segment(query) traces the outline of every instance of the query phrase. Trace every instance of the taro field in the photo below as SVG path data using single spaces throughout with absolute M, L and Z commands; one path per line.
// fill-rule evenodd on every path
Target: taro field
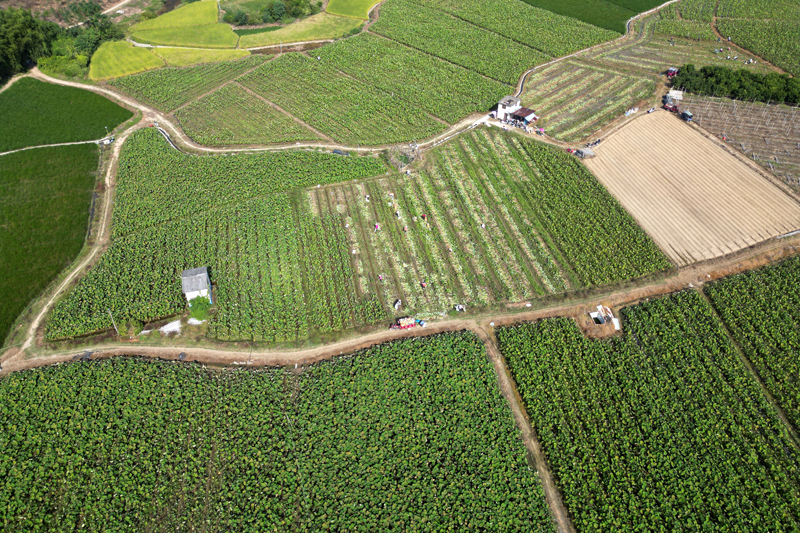
M 178 110 L 175 114 L 184 132 L 196 142 L 207 145 L 242 145 L 263 143 L 267 139 L 274 143 L 321 140 L 314 132 L 235 83 L 230 83 Z
M 800 529 L 800 449 L 753 375 L 749 372 L 708 301 L 695 291 L 686 291 L 621 310 L 626 334 L 611 341 L 588 340 L 572 319 L 558 318 L 498 330 L 497 337 L 577 531 L 795 531 Z M 749 322 L 741 335 L 767 349 L 759 352 L 773 365 L 780 365 L 787 355 L 769 353 L 771 349 L 787 350 L 780 335 L 767 338 Z M 746 279 L 718 285 L 726 296 L 734 295 L 735 315 L 753 299 L 743 286 L 763 287 L 767 279 Z M 766 331 L 790 331 L 789 320 L 782 311 L 770 311 L 767 302 L 760 302 L 753 321 L 767 317 Z M 785 283 L 768 297 L 796 318 L 796 302 L 779 294 Z M 796 266 L 787 290 L 796 294 Z M 797 364 L 790 363 L 783 375 L 786 379 Z M 781 371 L 773 369 L 771 375 L 779 379 Z M 736 321 L 752 322 L 750 316 Z
M 212 531 L 260 533 L 267 531 L 467 531 L 544 533 L 556 531 L 537 474 L 526 457 L 526 450 L 507 403 L 497 387 L 494 369 L 479 338 L 471 333 L 457 333 L 388 344 L 306 368 L 300 374 L 281 369 L 209 371 L 197 365 L 122 359 L 74 363 L 11 374 L 0 379 L 0 473 L 0 528 L 4 531 L 48 532 L 97 531 Z
M 796 191 L 800 191 L 800 109 L 783 105 L 736 101 L 731 99 L 706 97 L 684 94 L 683 106 L 695 114 L 695 122 L 709 133 L 720 139 L 724 135 L 727 140 L 726 145 L 738 151 L 771 172 Z
M 586 286 L 613 283 L 668 268 L 670 263 L 653 242 L 586 169 L 564 151 L 502 133 L 480 129 L 433 151 L 423 169 L 409 174 L 390 174 L 380 158 L 336 156 L 309 151 L 219 156 L 189 156 L 171 149 L 155 130 L 136 133 L 122 150 L 111 247 L 96 267 L 55 307 L 46 332 L 51 341 L 110 329 L 109 308 L 119 322 L 132 326 L 184 312 L 185 304 L 180 288 L 180 271 L 208 264 L 215 287 L 215 313 L 208 327 L 210 337 L 224 341 L 247 340 L 281 343 L 330 338 L 335 332 L 360 328 L 412 312 L 428 318 L 444 315 L 455 303 L 476 306 L 518 301 Z
M 795 429 L 800 429 L 800 367 L 798 360 L 800 349 L 800 291 L 797 286 L 800 275 L 800 258 L 794 257 L 779 264 L 733 276 L 706 286 L 705 291 L 744 353 L 753 365 L 758 375 L 783 409 Z
M 541 118 L 535 126 L 544 128 L 549 136 L 568 142 L 587 138 L 611 121 L 622 116 L 639 101 L 651 97 L 655 90 L 655 81 L 649 77 L 624 75 L 611 69 L 594 67 L 575 60 L 556 63 L 534 73 L 528 78 L 522 95 L 523 105 L 534 109 Z
M 398 174 L 310 190 L 310 203 L 313 216 L 341 216 L 361 291 L 377 291 L 386 308 L 399 299 L 407 309 L 424 316 L 445 310 L 457 303 L 482 306 L 497 302 L 518 301 L 575 288 L 618 281 L 669 267 L 667 261 L 654 244 L 591 175 L 571 157 L 545 145 L 486 130 L 478 130 L 434 151 L 423 169 L 407 174 Z M 600 212 L 607 219 L 601 230 L 593 221 Z M 618 258 L 612 268 L 603 258 L 610 256 Z

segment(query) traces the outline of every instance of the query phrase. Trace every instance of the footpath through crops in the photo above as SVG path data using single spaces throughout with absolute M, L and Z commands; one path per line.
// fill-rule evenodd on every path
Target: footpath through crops
M 625 336 L 609 342 L 586 340 L 572 319 L 554 319 L 498 330 L 497 335 L 567 507 L 579 531 L 792 531 L 800 528 L 800 453 L 789 433 L 736 352 L 709 303 L 696 292 L 687 291 L 622 310 Z
M 554 532 L 537 472 L 528 465 L 524 446 L 480 340 L 473 333 L 457 333 L 384 345 L 351 356 L 312 366 L 299 374 L 284 370 L 210 372 L 193 365 L 121 359 L 65 365 L 12 374 L 0 380 L 0 527 L 4 532 L 200 530 L 235 532 L 294 531 L 447 531 Z

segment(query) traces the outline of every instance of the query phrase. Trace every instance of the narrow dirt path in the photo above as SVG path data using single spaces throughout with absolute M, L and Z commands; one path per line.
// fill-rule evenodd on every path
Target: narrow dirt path
M 97 140 L 92 140 L 72 142 L 60 143 L 43 145 L 31 146 L 0 153 L 0 156 L 2 156 L 32 149 L 53 147 L 74 145 L 87 144 L 98 144 L 103 141 L 109 137 L 105 137 Z
M 531 424 L 520 397 L 512 380 L 504 358 L 500 352 L 494 334 L 481 326 L 472 329 L 485 344 L 487 353 L 494 366 L 499 388 L 509 404 L 517 426 L 520 430 L 524 444 L 533 461 L 544 490 L 546 499 L 551 512 L 559 528 L 559 533 L 576 533 L 576 530 L 563 503 L 563 499 L 554 479 L 545 455 L 534 429 Z
M 276 104 L 260 95 L 257 94 L 248 88 L 240 84 L 237 80 L 231 82 L 256 98 L 262 101 L 276 110 L 294 121 L 319 137 L 332 143 L 336 142 L 332 138 L 311 126 Z
M 13 76 L 6 84 L 1 87 L 0 88 L 0 93 L 4 92 L 5 91 L 12 85 L 20 79 L 30 76 L 30 75 L 31 74 L 27 73 L 26 74 L 18 75 Z

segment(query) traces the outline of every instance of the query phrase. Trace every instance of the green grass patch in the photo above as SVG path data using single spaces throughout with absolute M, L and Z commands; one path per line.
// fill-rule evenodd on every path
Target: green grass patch
M 624 33 L 626 21 L 633 16 L 641 12 L 646 11 L 663 3 L 659 0 L 619 0 L 615 1 L 607 0 L 523 0 L 526 4 L 544 9 L 562 15 L 569 16 L 596 26 L 618 32 Z
M 268 26 L 263 28 L 243 29 L 237 29 L 233 30 L 235 34 L 241 37 L 247 35 L 255 35 L 275 31 L 283 29 L 281 26 Z
M 207 63 L 211 63 L 236 59 L 250 54 L 245 50 L 204 50 L 180 48 L 158 48 L 153 50 L 154 53 L 166 61 L 167 65 L 177 67 L 188 66 Z
M 239 38 L 227 24 L 214 24 L 183 27 L 173 27 L 135 32 L 131 35 L 134 40 L 141 43 L 159 45 L 216 48 L 235 48 Z
M 200 296 L 195 298 L 189 302 L 190 312 L 190 316 L 195 319 L 201 321 L 206 320 L 211 309 L 212 305 L 209 298 Z
M 298 42 L 337 38 L 345 35 L 362 24 L 360 20 L 349 17 L 344 17 L 322 13 L 315 15 L 293 23 L 276 31 L 247 35 L 240 38 L 239 48 L 248 48 Z
M 89 74 L 90 79 L 97 81 L 128 75 L 158 68 L 164 66 L 164 61 L 145 48 L 137 47 L 125 41 L 105 42 L 95 53 L 92 57 Z
M 111 130 L 132 116 L 130 111 L 93 92 L 81 89 L 50 84 L 30 78 L 24 78 L 19 80 L 7 90 L 0 95 L 0 153 L 29 146 L 100 139 L 105 136 L 107 127 Z
M 205 0 L 184 5 L 172 11 L 152 19 L 141 22 L 131 27 L 131 32 L 135 32 L 169 28 L 198 26 L 214 24 L 218 22 L 218 12 L 217 3 L 212 0 Z
M 331 14 L 346 16 L 364 19 L 368 19 L 370 9 L 380 0 L 331 0 L 328 4 L 326 11 Z
M 0 157 L 0 284 L 0 339 L 5 339 L 16 318 L 25 308 L 80 252 L 86 236 L 88 215 L 98 162 L 97 147 L 91 144 L 29 150 Z

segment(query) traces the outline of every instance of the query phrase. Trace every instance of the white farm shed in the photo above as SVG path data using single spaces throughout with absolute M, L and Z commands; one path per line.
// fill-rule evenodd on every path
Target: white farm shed
M 497 111 L 497 118 L 500 120 L 504 120 L 510 117 L 510 115 L 521 108 L 521 101 L 518 97 L 512 96 L 506 96 L 498 102 Z
M 198 267 L 200 268 L 188 269 L 183 271 L 181 276 L 182 290 L 189 302 L 198 297 L 207 297 L 211 302 L 211 286 L 207 267 Z

